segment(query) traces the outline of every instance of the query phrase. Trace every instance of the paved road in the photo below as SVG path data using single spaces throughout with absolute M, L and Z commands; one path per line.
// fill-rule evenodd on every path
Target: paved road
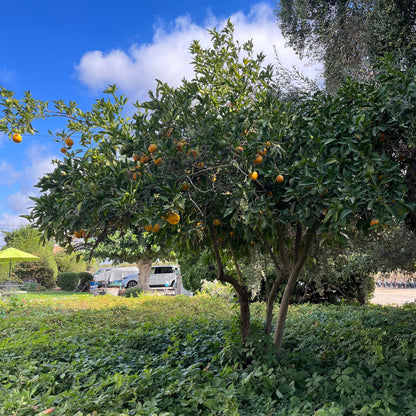
M 404 289 L 384 288 L 376 287 L 374 295 L 370 302 L 373 303 L 383 305 L 402 305 L 407 302 L 412 302 L 416 301 L 416 289 Z

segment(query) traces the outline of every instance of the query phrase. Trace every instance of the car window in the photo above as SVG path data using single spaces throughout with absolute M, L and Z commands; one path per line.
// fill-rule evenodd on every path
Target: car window
M 172 267 L 162 267 L 159 269 L 161 269 L 160 273 L 172 273 Z

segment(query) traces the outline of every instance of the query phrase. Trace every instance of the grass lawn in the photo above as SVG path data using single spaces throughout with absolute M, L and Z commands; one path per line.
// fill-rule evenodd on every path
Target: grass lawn
M 241 347 L 238 324 L 238 308 L 218 298 L 146 295 L 129 299 L 111 296 L 54 292 L 50 293 L 19 295 L 0 303 L 0 415 L 160 415 L 317 415 L 416 415 L 416 319 L 416 306 L 412 304 L 401 308 L 374 306 L 369 307 L 306 305 L 290 308 L 283 354 L 277 358 L 269 341 L 262 333 L 263 305 L 252 305 L 253 337 L 245 349 Z

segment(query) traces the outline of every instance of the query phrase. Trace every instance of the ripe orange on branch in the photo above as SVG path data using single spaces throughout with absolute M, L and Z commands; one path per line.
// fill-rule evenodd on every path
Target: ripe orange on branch
M 258 178 L 258 174 L 255 170 L 254 172 L 253 172 L 248 176 L 253 180 L 257 180 Z
M 284 180 L 284 179 L 283 175 L 279 174 L 276 178 L 276 182 L 278 183 L 282 183 Z
M 65 139 L 65 143 L 68 147 L 72 147 L 74 143 L 72 139 L 71 138 L 67 138 Z
M 151 154 L 152 153 L 156 152 L 157 148 L 157 145 L 155 144 L 151 144 L 150 146 L 149 144 L 148 150 Z
M 180 215 L 174 212 L 169 212 L 169 213 L 166 218 L 166 221 L 172 225 L 175 225 L 179 223 L 180 219 Z
M 148 232 L 152 231 L 153 227 L 150 223 L 148 226 L 147 224 L 144 228 L 146 229 L 144 230 Z
M 263 157 L 259 154 L 258 153 L 254 161 L 254 164 L 261 164 L 263 160 Z
M 16 133 L 14 134 L 13 134 L 12 138 L 13 142 L 18 143 L 20 143 L 22 140 L 22 136 L 20 134 Z
M 370 226 L 377 225 L 379 222 L 379 220 L 373 219 L 372 219 L 370 223 Z

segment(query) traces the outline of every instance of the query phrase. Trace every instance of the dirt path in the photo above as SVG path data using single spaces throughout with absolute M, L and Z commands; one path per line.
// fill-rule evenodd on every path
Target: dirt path
M 404 289 L 384 288 L 376 287 L 374 295 L 370 302 L 375 304 L 384 305 L 402 305 L 407 302 L 414 302 L 416 299 L 416 289 Z

